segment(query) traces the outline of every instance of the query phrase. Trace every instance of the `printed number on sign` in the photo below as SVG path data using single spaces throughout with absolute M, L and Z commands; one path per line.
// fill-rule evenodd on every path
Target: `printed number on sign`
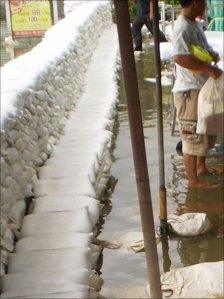
M 38 9 L 33 9 L 32 11 L 32 15 L 40 15 L 40 10 Z
M 30 17 L 29 20 L 31 22 L 37 22 L 38 21 L 37 17 Z

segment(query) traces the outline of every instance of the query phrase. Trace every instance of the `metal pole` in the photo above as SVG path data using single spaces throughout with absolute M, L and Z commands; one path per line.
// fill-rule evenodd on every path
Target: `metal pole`
M 13 35 L 11 21 L 11 16 L 10 9 L 9 0 L 6 0 L 5 2 L 6 18 L 7 27 L 11 34 L 12 37 Z
M 52 2 L 53 14 L 53 22 L 55 25 L 58 21 L 58 5 L 57 0 L 53 0 Z
M 157 120 L 158 138 L 159 160 L 159 185 L 160 207 L 161 233 L 167 230 L 166 220 L 167 222 L 167 205 L 166 194 L 165 181 L 164 158 L 164 150 L 163 127 L 163 115 L 162 98 L 161 75 L 161 62 L 160 57 L 159 34 L 159 19 L 158 0 L 152 0 L 153 8 L 153 29 L 154 45 L 154 49 L 156 69 L 156 84 L 157 106 Z
M 130 26 L 130 20 L 128 8 L 128 0 L 114 0 L 117 24 L 121 58 L 122 62 L 127 103 L 129 119 L 131 138 L 134 163 L 138 195 L 141 217 L 142 227 L 144 239 L 147 267 L 149 279 L 150 293 L 151 298 L 162 298 L 159 267 L 154 225 L 151 197 L 145 147 L 141 111 L 136 71 Z

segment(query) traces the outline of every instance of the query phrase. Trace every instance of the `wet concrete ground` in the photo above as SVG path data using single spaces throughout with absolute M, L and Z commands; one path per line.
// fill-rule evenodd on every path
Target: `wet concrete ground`
M 136 253 L 129 248 L 130 244 L 141 239 L 141 226 L 132 155 L 128 122 L 126 105 L 124 97 L 124 89 L 123 82 L 121 79 L 119 115 L 119 126 L 111 173 L 117 182 L 113 192 L 109 197 L 109 204 L 111 211 L 105 218 L 99 239 L 108 240 L 118 240 L 123 246 L 118 249 L 104 249 L 101 272 L 104 283 L 101 294 L 107 298 L 146 298 L 147 294 L 145 288 L 147 281 L 146 265 L 144 252 Z M 202 180 L 207 180 L 219 183 L 220 187 L 214 190 L 187 190 L 182 158 L 176 152 L 175 148 L 179 139 L 178 134 L 172 138 L 167 114 L 169 98 L 171 87 L 164 87 L 163 91 L 164 111 L 164 125 L 165 159 L 168 213 L 201 212 L 206 212 L 213 225 L 214 229 L 209 235 L 193 238 L 169 238 L 157 244 L 161 273 L 173 269 L 208 261 L 218 261 L 223 259 L 223 175 L 212 175 L 201 177 Z M 159 227 L 158 178 L 158 154 L 156 119 L 156 107 L 155 84 L 149 82 L 144 79 L 154 77 L 153 47 L 145 45 L 145 50 L 136 61 L 144 126 L 144 132 L 150 178 L 150 182 L 154 213 L 155 226 Z M 210 165 L 223 165 L 223 156 L 216 153 L 207 160 Z

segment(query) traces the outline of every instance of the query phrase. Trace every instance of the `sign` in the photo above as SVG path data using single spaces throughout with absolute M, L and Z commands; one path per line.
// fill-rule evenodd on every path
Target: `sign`
M 20 37 L 40 37 L 44 35 L 45 31 L 53 25 L 52 18 L 51 9 L 51 5 L 49 0 L 9 0 L 10 13 L 11 17 L 11 25 L 12 29 L 13 37 L 17 38 Z

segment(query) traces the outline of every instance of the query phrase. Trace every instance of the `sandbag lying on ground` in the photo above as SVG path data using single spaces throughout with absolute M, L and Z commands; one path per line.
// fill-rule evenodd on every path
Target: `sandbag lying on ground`
M 27 215 L 23 220 L 21 232 L 21 237 L 25 237 L 36 234 L 46 233 L 69 232 L 75 232 L 88 233 L 92 232 L 92 225 L 90 221 L 88 210 L 85 206 L 84 208 L 78 209 L 74 211 L 61 212 L 42 214 L 35 214 Z
M 91 269 L 91 262 L 90 249 L 86 248 L 67 248 L 69 249 L 46 250 L 25 252 L 21 252 L 13 253 L 9 255 L 9 264 L 8 273 L 15 273 L 28 271 L 39 270 L 41 276 L 41 271 L 47 270 L 74 269 Z
M 164 297 L 177 298 L 223 298 L 224 294 L 223 281 L 224 276 L 223 271 L 224 266 L 223 261 L 219 261 L 221 262 L 202 263 L 191 266 L 173 270 L 166 273 L 161 276 L 161 280 L 163 293 Z
M 16 244 L 15 251 L 18 252 L 26 251 L 41 250 L 58 249 L 69 248 L 90 247 L 92 240 L 93 234 L 91 233 L 64 232 L 62 233 L 37 234 L 36 234 L 20 239 Z
M 97 299 L 101 298 L 104 299 L 93 289 L 87 289 L 84 291 L 80 292 L 76 291 L 72 292 L 62 292 L 47 294 L 36 295 L 19 297 L 18 296 L 15 298 L 30 299 L 35 299 L 33 298 L 39 299 L 56 298 L 63 299 L 68 298 L 75 299 L 73 298 L 83 299 L 87 299 L 85 298 L 92 299 Z
M 212 226 L 206 214 L 202 213 L 186 213 L 179 216 L 174 214 L 168 215 L 168 219 L 167 222 L 169 226 L 170 231 L 175 234 L 181 236 L 196 236 L 204 234 L 210 231 L 212 227 Z
M 72 162 L 72 160 L 71 160 L 69 165 L 63 165 L 63 167 L 58 165 L 48 165 L 41 167 L 39 171 L 38 176 L 40 179 L 55 179 L 69 177 L 73 177 L 79 175 L 87 175 L 89 178 L 91 183 L 94 184 L 96 180 L 96 176 L 97 174 L 93 166 L 86 163 L 82 163 L 78 164 Z
M 70 195 L 62 194 L 58 196 L 57 195 L 51 196 L 45 196 L 36 198 L 34 207 L 33 214 L 38 214 L 55 212 L 59 212 L 75 210 L 79 209 L 83 207 L 88 207 L 89 215 L 93 226 L 97 223 L 99 216 L 100 205 L 99 201 L 93 198 L 81 195 L 76 195 L 72 196 Z
M 83 285 L 79 285 L 72 283 L 46 283 L 42 285 L 37 285 L 33 288 L 29 288 L 25 290 L 21 290 L 20 288 L 17 288 L 17 290 L 9 291 L 2 294 L 1 293 L 1 298 L 34 298 L 34 296 L 37 296 L 37 298 L 48 298 L 44 295 L 44 296 L 41 294 L 54 294 L 60 293 L 60 297 L 58 298 L 65 298 L 64 293 L 68 292 L 72 292 L 80 294 L 85 294 L 86 297 L 77 297 L 79 298 L 88 298 L 89 287 Z M 55 296 L 51 297 L 55 299 Z
M 63 284 L 71 283 L 85 285 L 89 285 L 89 278 L 90 274 L 87 269 L 71 269 L 73 270 L 65 269 L 59 270 L 44 270 L 40 272 L 39 270 L 35 270 L 16 273 L 9 274 L 5 275 L 1 278 L 2 292 L 8 292 L 20 290 L 20 292 L 24 291 L 26 293 L 33 289 L 35 294 L 39 289 L 42 293 L 44 288 L 48 284 L 60 284 L 65 283 Z
M 95 197 L 95 191 L 87 175 L 83 176 L 82 175 L 78 176 L 79 175 L 71 177 L 56 179 L 48 179 L 36 180 L 33 184 L 34 193 L 36 197 L 38 197 L 46 195 L 65 194 L 76 195 L 74 194 L 84 195 L 92 197 Z

